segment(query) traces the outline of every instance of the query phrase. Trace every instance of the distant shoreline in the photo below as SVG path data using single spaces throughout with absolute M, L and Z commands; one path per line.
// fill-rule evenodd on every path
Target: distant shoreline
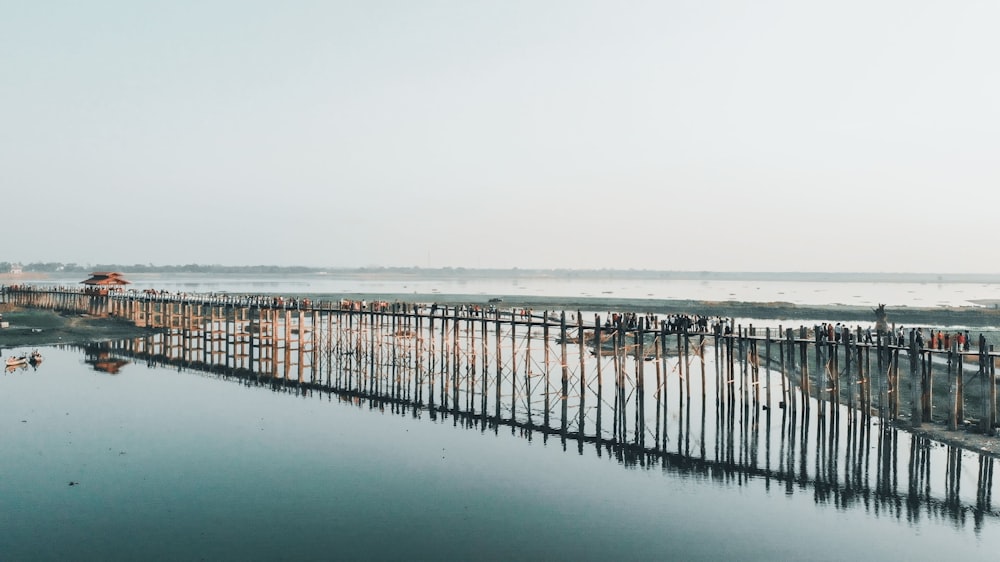
M 94 271 L 118 271 L 130 276 L 173 274 L 252 275 L 318 276 L 351 279 L 361 278 L 446 280 L 451 279 L 520 279 L 661 280 L 715 281 L 724 280 L 742 281 L 842 283 L 905 283 L 928 284 L 959 283 L 1000 284 L 1000 273 L 941 273 L 929 272 L 907 273 L 883 272 L 752 272 L 626 269 L 494 268 L 438 267 L 437 268 L 376 266 L 362 267 L 330 267 L 258 265 L 236 266 L 188 264 L 175 266 L 103 264 L 83 267 L 72 264 L 47 263 L 43 264 L 27 264 L 22 274 L 1 273 L 0 279 L 5 280 L 46 278 L 51 275 L 62 276 L 86 275 Z

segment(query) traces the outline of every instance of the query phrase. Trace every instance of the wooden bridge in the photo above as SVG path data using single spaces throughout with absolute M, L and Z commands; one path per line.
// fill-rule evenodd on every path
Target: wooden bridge
M 906 420 L 914 427 L 934 420 L 955 428 L 972 423 L 991 435 L 995 433 L 997 414 L 995 354 L 982 340 L 975 351 L 922 348 L 911 330 L 908 343 L 878 332 L 870 342 L 860 329 L 837 338 L 807 327 L 758 330 L 751 326 L 693 324 L 681 329 L 644 317 L 612 323 L 578 312 L 534 312 L 477 306 L 443 306 L 405 302 L 311 301 L 270 296 L 184 295 L 147 292 L 19 286 L 3 288 L 0 298 L 15 305 L 113 318 L 145 328 L 158 337 L 134 345 L 153 347 L 136 350 L 193 364 L 209 365 L 306 384 L 334 384 L 346 390 L 382 395 L 420 405 L 517 419 L 562 433 L 588 434 L 645 446 L 648 439 L 662 444 L 668 433 L 667 422 L 686 404 L 713 395 L 719 413 L 739 407 L 768 416 L 777 408 L 806 415 L 811 407 L 818 407 L 820 416 L 837 416 L 842 405 L 891 420 Z

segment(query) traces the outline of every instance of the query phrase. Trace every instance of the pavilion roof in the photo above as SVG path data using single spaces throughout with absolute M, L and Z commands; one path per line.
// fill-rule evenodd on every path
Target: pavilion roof
M 94 286 L 116 286 L 130 284 L 130 282 L 122 277 L 123 274 L 119 272 L 91 272 L 91 277 L 81 282 L 82 284 Z

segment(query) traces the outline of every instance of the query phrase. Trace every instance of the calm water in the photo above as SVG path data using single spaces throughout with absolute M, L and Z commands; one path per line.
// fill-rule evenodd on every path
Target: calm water
M 816 420 L 786 435 L 780 422 L 753 431 L 760 436 L 748 464 L 747 441 L 720 444 L 709 415 L 707 432 L 696 430 L 667 443 L 674 452 L 658 457 L 624 457 L 609 449 L 505 426 L 484 427 L 420 410 L 395 411 L 394 407 L 341 398 L 338 394 L 256 384 L 221 376 L 131 362 L 114 375 L 95 370 L 79 349 L 44 348 L 46 359 L 37 370 L 20 370 L 0 376 L 0 511 L 4 516 L 0 555 L 4 559 L 489 559 L 680 560 L 921 559 L 994 560 L 1000 549 L 1000 515 L 991 503 L 997 485 L 982 482 L 980 457 L 931 444 L 913 449 L 926 459 L 914 465 L 909 435 L 895 432 L 891 447 L 876 426 L 868 438 L 852 443 L 845 416 L 835 440 L 833 425 L 821 432 Z

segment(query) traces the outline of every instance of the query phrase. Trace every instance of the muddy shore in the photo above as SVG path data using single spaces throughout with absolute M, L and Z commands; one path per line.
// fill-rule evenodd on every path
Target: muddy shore
M 6 351 L 14 349 L 62 344 L 83 344 L 98 341 L 114 340 L 141 336 L 150 332 L 146 329 L 137 327 L 131 323 L 123 320 L 76 314 L 60 314 L 50 310 L 14 309 L 3 313 L 3 319 L 11 325 L 7 328 L 0 330 L 0 351 L 7 355 Z

